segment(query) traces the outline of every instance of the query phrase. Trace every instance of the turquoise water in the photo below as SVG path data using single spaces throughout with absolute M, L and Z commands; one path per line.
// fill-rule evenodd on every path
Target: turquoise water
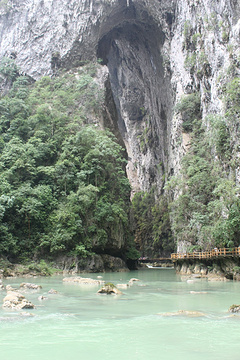
M 240 302 L 240 282 L 210 282 L 201 279 L 190 282 L 185 281 L 171 269 L 149 269 L 125 273 L 85 274 L 81 276 L 96 278 L 100 274 L 105 281 L 109 281 L 115 284 L 127 282 L 130 278 L 135 277 L 141 280 L 126 290 L 122 290 L 124 294 L 120 296 L 97 295 L 98 286 L 92 286 L 64 283 L 62 275 L 49 278 L 25 279 L 17 279 L 5 280 L 3 283 L 18 287 L 21 282 L 31 282 L 42 285 L 42 289 L 38 291 L 28 291 L 23 294 L 36 305 L 36 309 L 30 311 L 34 316 L 25 316 L 19 311 L 11 311 L 0 308 L 0 360 L 37 360 L 96 359 L 101 360 L 116 359 L 138 360 L 151 358 L 166 360 L 203 360 L 240 360 L 240 316 L 231 316 L 227 311 L 230 305 Z M 198 311 L 205 313 L 202 317 L 176 316 L 164 316 L 170 312 L 175 312 L 179 310 Z M 56 289 L 59 293 L 50 295 L 48 291 L 52 288 Z M 49 299 L 42 301 L 38 300 L 39 295 L 45 295 Z M 1 290 L 0 295 L 0 303 L 7 293 Z

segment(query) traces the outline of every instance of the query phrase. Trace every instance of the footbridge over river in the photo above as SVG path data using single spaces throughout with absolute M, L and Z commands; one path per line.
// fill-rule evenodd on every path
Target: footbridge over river
M 144 257 L 139 259 L 139 263 L 146 264 L 150 264 L 155 266 L 170 267 L 175 262 L 178 260 L 191 259 L 210 259 L 223 258 L 230 257 L 234 258 L 236 257 L 240 257 L 240 245 L 239 247 L 231 248 L 215 248 L 211 250 L 207 251 L 197 251 L 181 253 L 172 253 L 170 258 L 144 258 Z
M 195 251 L 190 253 L 186 252 L 187 253 L 172 253 L 171 256 L 171 260 L 174 262 L 181 259 L 213 259 L 217 258 L 234 257 L 240 257 L 240 247 L 237 247 L 233 248 L 219 248 L 221 249 L 215 248 L 214 249 L 207 251 L 203 251 L 199 252 Z

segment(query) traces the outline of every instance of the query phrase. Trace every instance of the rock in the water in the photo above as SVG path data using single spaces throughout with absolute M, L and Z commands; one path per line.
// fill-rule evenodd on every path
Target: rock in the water
M 46 298 L 48 297 L 42 295 L 38 297 L 38 300 L 41 301 L 48 299 Z
M 109 284 L 105 284 L 100 290 L 99 289 L 97 293 L 99 294 L 116 295 L 120 295 L 123 293 L 119 290 L 118 290 L 116 286 L 110 283 L 107 283 Z
M 69 278 L 64 278 L 63 281 L 66 282 L 82 284 L 86 285 L 100 285 L 104 284 L 104 281 L 102 280 L 97 280 L 89 278 L 77 277 L 67 277 Z
M 228 310 L 229 312 L 234 313 L 240 313 L 240 305 L 237 305 L 233 304 L 233 306 L 232 304 Z
M 161 314 L 158 315 L 167 316 L 183 316 L 196 317 L 200 317 L 207 316 L 203 313 L 198 311 L 196 311 L 180 310 L 176 312 L 169 312 Z
M 38 290 L 42 288 L 42 286 L 31 283 L 21 283 L 20 286 L 20 288 L 28 289 L 33 290 Z
M 193 273 L 192 278 L 197 279 L 201 279 L 201 275 L 199 274 L 194 274 Z
M 134 282 L 141 281 L 139 279 L 135 278 L 131 278 L 128 283 L 130 284 L 128 285 L 133 285 Z
M 54 289 L 51 289 L 47 292 L 50 294 L 58 294 L 58 291 Z
M 131 285 L 128 284 L 117 284 L 117 288 L 126 289 Z
M 14 288 L 10 285 L 6 285 L 6 290 L 9 291 L 16 291 L 18 290 Z
M 33 309 L 34 307 L 34 305 L 30 302 L 20 293 L 16 291 L 9 291 L 6 296 L 3 300 L 3 307 L 6 308 L 14 309 L 18 310 L 25 309 Z
M 30 317 L 34 316 L 34 314 L 27 312 L 21 312 L 20 315 L 24 317 Z
M 223 281 L 229 281 L 229 279 L 225 278 L 227 277 L 221 276 L 217 276 L 213 277 L 215 276 L 210 276 L 209 278 L 208 276 L 208 281 L 216 282 Z

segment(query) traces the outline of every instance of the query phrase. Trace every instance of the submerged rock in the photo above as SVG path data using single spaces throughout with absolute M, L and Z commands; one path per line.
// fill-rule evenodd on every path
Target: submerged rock
M 100 290 L 99 289 L 97 293 L 99 294 L 116 295 L 121 295 L 122 293 L 115 285 L 111 283 L 109 283 L 105 284 Z
M 203 313 L 198 311 L 196 311 L 180 310 L 176 312 L 169 312 L 161 314 L 157 314 L 159 315 L 164 316 L 183 316 L 196 317 L 200 317 L 207 316 Z
M 24 309 L 33 309 L 35 306 L 30 302 L 20 293 L 16 291 L 9 291 L 6 296 L 3 300 L 3 307 L 6 308 L 19 310 Z
M 223 276 L 216 276 L 218 277 L 214 276 L 209 276 L 208 279 L 208 281 L 216 282 L 221 281 L 230 281 L 230 280 Z
M 27 312 L 22 312 L 19 314 L 23 317 L 33 317 L 34 315 L 34 314 Z
M 131 285 L 128 284 L 117 284 L 117 288 L 126 289 Z
M 105 281 L 97 279 L 99 280 L 89 278 L 77 277 L 68 277 L 63 279 L 63 282 L 77 283 L 79 284 L 96 285 L 101 285 L 105 283 L 103 282 Z

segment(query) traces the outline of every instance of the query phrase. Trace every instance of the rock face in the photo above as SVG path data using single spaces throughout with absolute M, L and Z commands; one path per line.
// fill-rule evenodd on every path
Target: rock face
M 209 281 L 217 281 L 236 280 L 240 280 L 240 259 L 236 258 L 223 258 L 217 259 L 212 260 L 208 259 L 194 260 L 195 261 L 189 260 L 179 260 L 174 263 L 174 265 L 176 272 L 182 275 L 190 276 L 196 279 L 197 277 L 201 278 L 202 277 L 207 277 Z
M 70 257 L 61 257 L 56 260 L 57 265 L 64 271 L 69 273 L 86 272 L 93 272 L 115 271 L 113 272 L 120 271 L 118 272 L 125 271 L 129 271 L 125 263 L 121 258 L 108 255 L 94 255 L 86 258 Z
M 134 190 L 148 190 L 154 184 L 160 193 L 164 182 L 163 177 L 178 172 L 181 158 L 186 150 L 189 139 L 182 131 L 181 126 L 182 119 L 173 110 L 182 95 L 196 90 L 200 90 L 202 110 L 204 116 L 211 112 L 221 112 L 222 104 L 219 98 L 219 75 L 227 69 L 236 56 L 239 45 L 240 23 L 240 5 L 235 0 L 223 0 L 219 3 L 208 0 L 199 1 L 185 0 L 150 0 L 83 0 L 79 2 L 72 0 L 65 1 L 59 0 L 12 0 L 0 7 L 0 56 L 12 56 L 24 72 L 36 79 L 44 75 L 56 73 L 59 68 L 69 68 L 80 65 L 86 61 L 100 58 L 108 68 L 109 75 L 105 84 L 108 94 L 115 102 L 116 108 L 106 112 L 106 123 L 120 133 L 128 154 L 128 175 Z M 195 76 L 187 64 L 193 52 L 196 54 Z M 190 40 L 190 36 L 194 36 L 194 42 Z

